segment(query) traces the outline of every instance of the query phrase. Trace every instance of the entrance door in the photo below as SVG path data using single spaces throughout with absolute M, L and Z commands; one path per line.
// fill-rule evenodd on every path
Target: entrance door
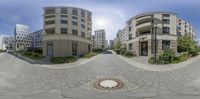
M 48 44 L 47 47 L 47 56 L 53 56 L 53 44 Z
M 141 49 L 141 56 L 147 56 L 148 54 L 148 42 L 146 40 L 145 42 L 141 42 L 141 47 L 140 45 Z
M 77 56 L 77 42 L 72 42 L 72 55 Z

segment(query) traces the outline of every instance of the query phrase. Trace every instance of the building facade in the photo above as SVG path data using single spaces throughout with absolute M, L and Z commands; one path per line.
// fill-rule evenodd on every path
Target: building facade
M 112 49 L 114 45 L 114 40 L 109 40 L 109 48 Z
M 155 55 L 155 51 L 157 53 L 159 53 L 166 49 L 171 49 L 176 52 L 177 52 L 177 37 L 180 35 L 190 34 L 191 36 L 195 36 L 195 31 L 194 27 L 190 24 L 177 17 L 177 14 L 168 12 L 152 12 L 148 13 L 144 13 L 136 16 L 130 19 L 126 22 L 126 27 L 125 27 L 127 42 L 127 48 L 130 52 L 131 51 L 138 56 L 150 56 Z
M 121 43 L 122 47 L 121 45 L 122 48 L 126 48 L 126 36 L 125 27 L 124 29 L 120 29 L 117 33 L 116 37 L 118 38 L 120 43 Z
M 33 33 L 33 40 L 34 38 L 33 43 L 33 48 L 38 49 L 42 49 L 43 33 L 43 30 L 42 29 L 34 32 Z
M 14 42 L 15 44 L 14 37 L 13 36 L 5 35 L 0 35 L 0 50 L 14 50 Z
M 14 37 L 15 41 L 15 49 L 16 51 L 25 50 L 32 47 L 33 41 L 33 33 L 30 33 L 28 30 L 28 26 L 20 24 L 16 24 L 15 29 Z
M 101 30 L 95 30 L 94 33 L 94 41 L 93 41 L 94 43 L 93 46 L 94 44 L 93 49 L 106 49 L 106 34 L 104 29 L 99 29 Z
M 46 56 L 69 56 L 73 55 L 77 56 L 82 55 L 91 51 L 92 45 L 92 31 L 92 14 L 90 11 L 79 8 L 71 7 L 59 6 L 55 6 L 53 7 L 46 7 L 45 6 L 43 15 L 44 19 L 44 25 L 43 29 L 44 33 L 43 40 L 43 55 Z

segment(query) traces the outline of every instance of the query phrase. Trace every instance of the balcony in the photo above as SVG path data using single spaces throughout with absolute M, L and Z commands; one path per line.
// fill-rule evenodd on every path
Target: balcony
M 145 27 L 149 27 L 153 24 L 149 21 L 147 21 L 137 24 L 136 25 L 136 29 L 145 28 Z
M 140 36 L 147 35 L 151 34 L 151 28 L 142 28 L 137 30 L 136 37 Z
M 136 18 L 136 21 L 139 21 L 147 19 L 151 19 L 153 17 L 151 16 L 147 15 L 149 16 L 145 16 Z

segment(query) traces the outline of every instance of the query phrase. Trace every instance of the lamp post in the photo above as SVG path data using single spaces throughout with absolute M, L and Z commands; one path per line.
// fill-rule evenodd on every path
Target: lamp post
M 155 48 L 154 46 L 155 53 L 155 57 L 154 58 L 156 59 L 154 59 L 157 64 L 157 24 L 155 24 L 154 37 L 154 44 Z

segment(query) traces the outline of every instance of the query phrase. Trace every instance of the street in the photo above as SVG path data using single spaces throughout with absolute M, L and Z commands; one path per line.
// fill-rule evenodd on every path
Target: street
M 68 69 L 52 69 L 39 66 L 36 64 L 31 64 L 18 58 L 6 53 L 0 53 L 0 99 L 145 99 L 200 99 L 200 68 L 199 66 L 200 62 L 196 61 L 189 65 L 175 70 L 169 71 L 149 71 L 137 68 L 125 62 L 113 54 L 104 54 L 96 58 L 96 59 L 81 66 L 76 67 Z M 99 78 L 103 78 L 104 77 L 115 78 L 120 80 L 124 82 L 125 87 L 121 89 L 108 91 L 101 90 L 94 88 L 91 85 L 92 82 Z

